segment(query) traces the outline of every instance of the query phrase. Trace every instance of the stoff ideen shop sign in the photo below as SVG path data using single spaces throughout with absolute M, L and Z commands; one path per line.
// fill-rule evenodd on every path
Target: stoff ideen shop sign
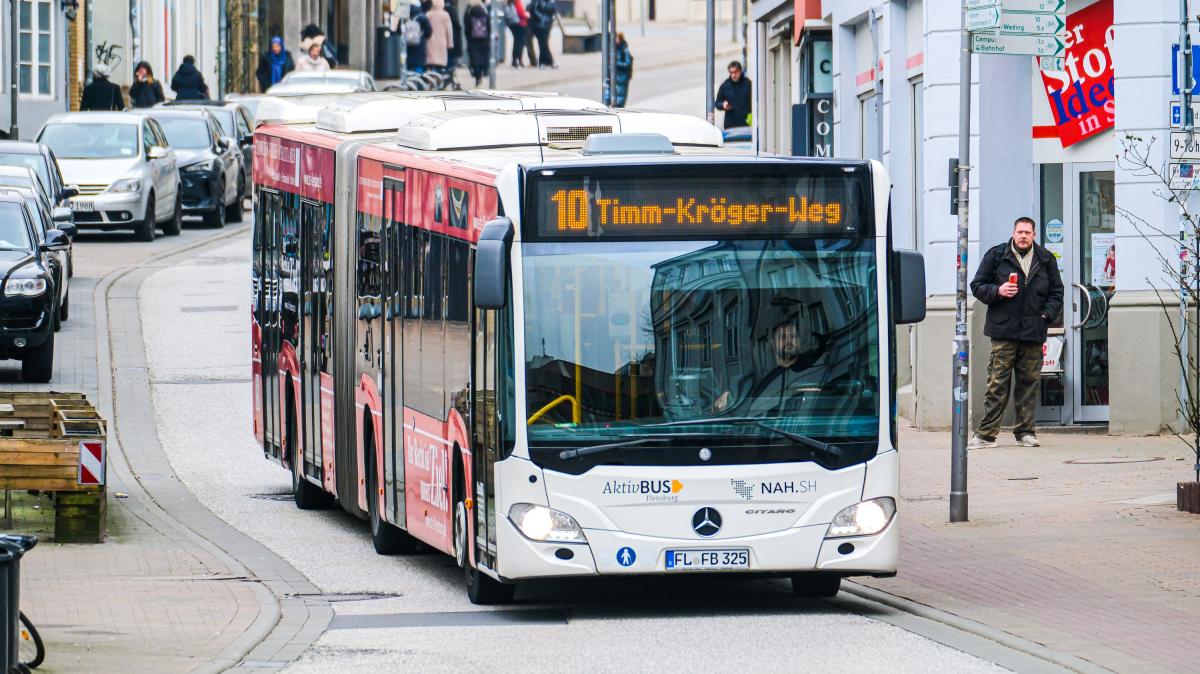
M 1067 16 L 1066 51 L 1062 70 L 1040 72 L 1059 139 L 1064 148 L 1114 127 L 1115 117 L 1114 71 L 1110 48 L 1113 41 L 1113 0 L 1099 1 Z

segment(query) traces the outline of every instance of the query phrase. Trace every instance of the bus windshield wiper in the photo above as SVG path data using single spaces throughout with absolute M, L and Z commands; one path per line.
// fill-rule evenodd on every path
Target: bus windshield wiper
M 647 425 L 643 427 L 662 427 L 727 424 L 732 425 L 753 425 L 781 436 L 815 450 L 833 460 L 840 460 L 843 456 L 843 450 L 838 446 L 830 443 L 822 442 L 811 437 L 784 430 L 767 424 L 771 418 L 746 417 L 715 417 L 674 421 Z
M 559 452 L 559 458 L 563 460 L 568 460 L 576 458 L 605 452 L 616 449 L 641 445 L 646 444 L 669 442 L 670 437 L 643 437 L 637 439 L 614 443 L 608 443 L 584 447 L 563 450 Z

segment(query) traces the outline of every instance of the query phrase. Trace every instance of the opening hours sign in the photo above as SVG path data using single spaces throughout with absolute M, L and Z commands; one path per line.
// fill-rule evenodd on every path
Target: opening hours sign
M 1099 1 L 1067 16 L 1066 50 L 1063 70 L 1041 71 L 1043 85 L 1061 144 L 1065 148 L 1113 127 L 1115 120 L 1114 70 L 1110 49 L 1113 39 L 1113 0 Z

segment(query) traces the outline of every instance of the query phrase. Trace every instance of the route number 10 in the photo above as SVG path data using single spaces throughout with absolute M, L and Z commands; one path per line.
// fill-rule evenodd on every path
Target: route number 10
M 562 230 L 587 230 L 589 222 L 589 203 L 587 191 L 583 189 L 574 189 L 570 190 L 558 190 L 551 196 L 551 200 L 557 205 L 557 229 Z

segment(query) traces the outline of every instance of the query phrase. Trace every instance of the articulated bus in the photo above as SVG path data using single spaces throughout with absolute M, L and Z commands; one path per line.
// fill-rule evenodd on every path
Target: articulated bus
M 256 130 L 253 335 L 254 426 L 265 455 L 292 470 L 295 504 L 304 509 L 335 504 L 368 521 L 376 552 L 401 555 L 424 545 L 456 557 L 473 603 L 506 603 L 518 582 L 548 577 L 719 572 L 789 577 L 798 596 L 831 596 L 845 576 L 895 574 L 898 549 L 894 326 L 924 317 L 924 270 L 920 255 L 892 247 L 888 209 L 889 179 L 879 162 L 754 156 L 724 150 L 719 130 L 696 118 L 586 106 L 534 104 L 514 93 L 520 103 L 427 111 L 411 100 L 339 102 L 319 112 L 314 125 L 265 125 Z M 365 117 L 398 121 L 390 132 Z

